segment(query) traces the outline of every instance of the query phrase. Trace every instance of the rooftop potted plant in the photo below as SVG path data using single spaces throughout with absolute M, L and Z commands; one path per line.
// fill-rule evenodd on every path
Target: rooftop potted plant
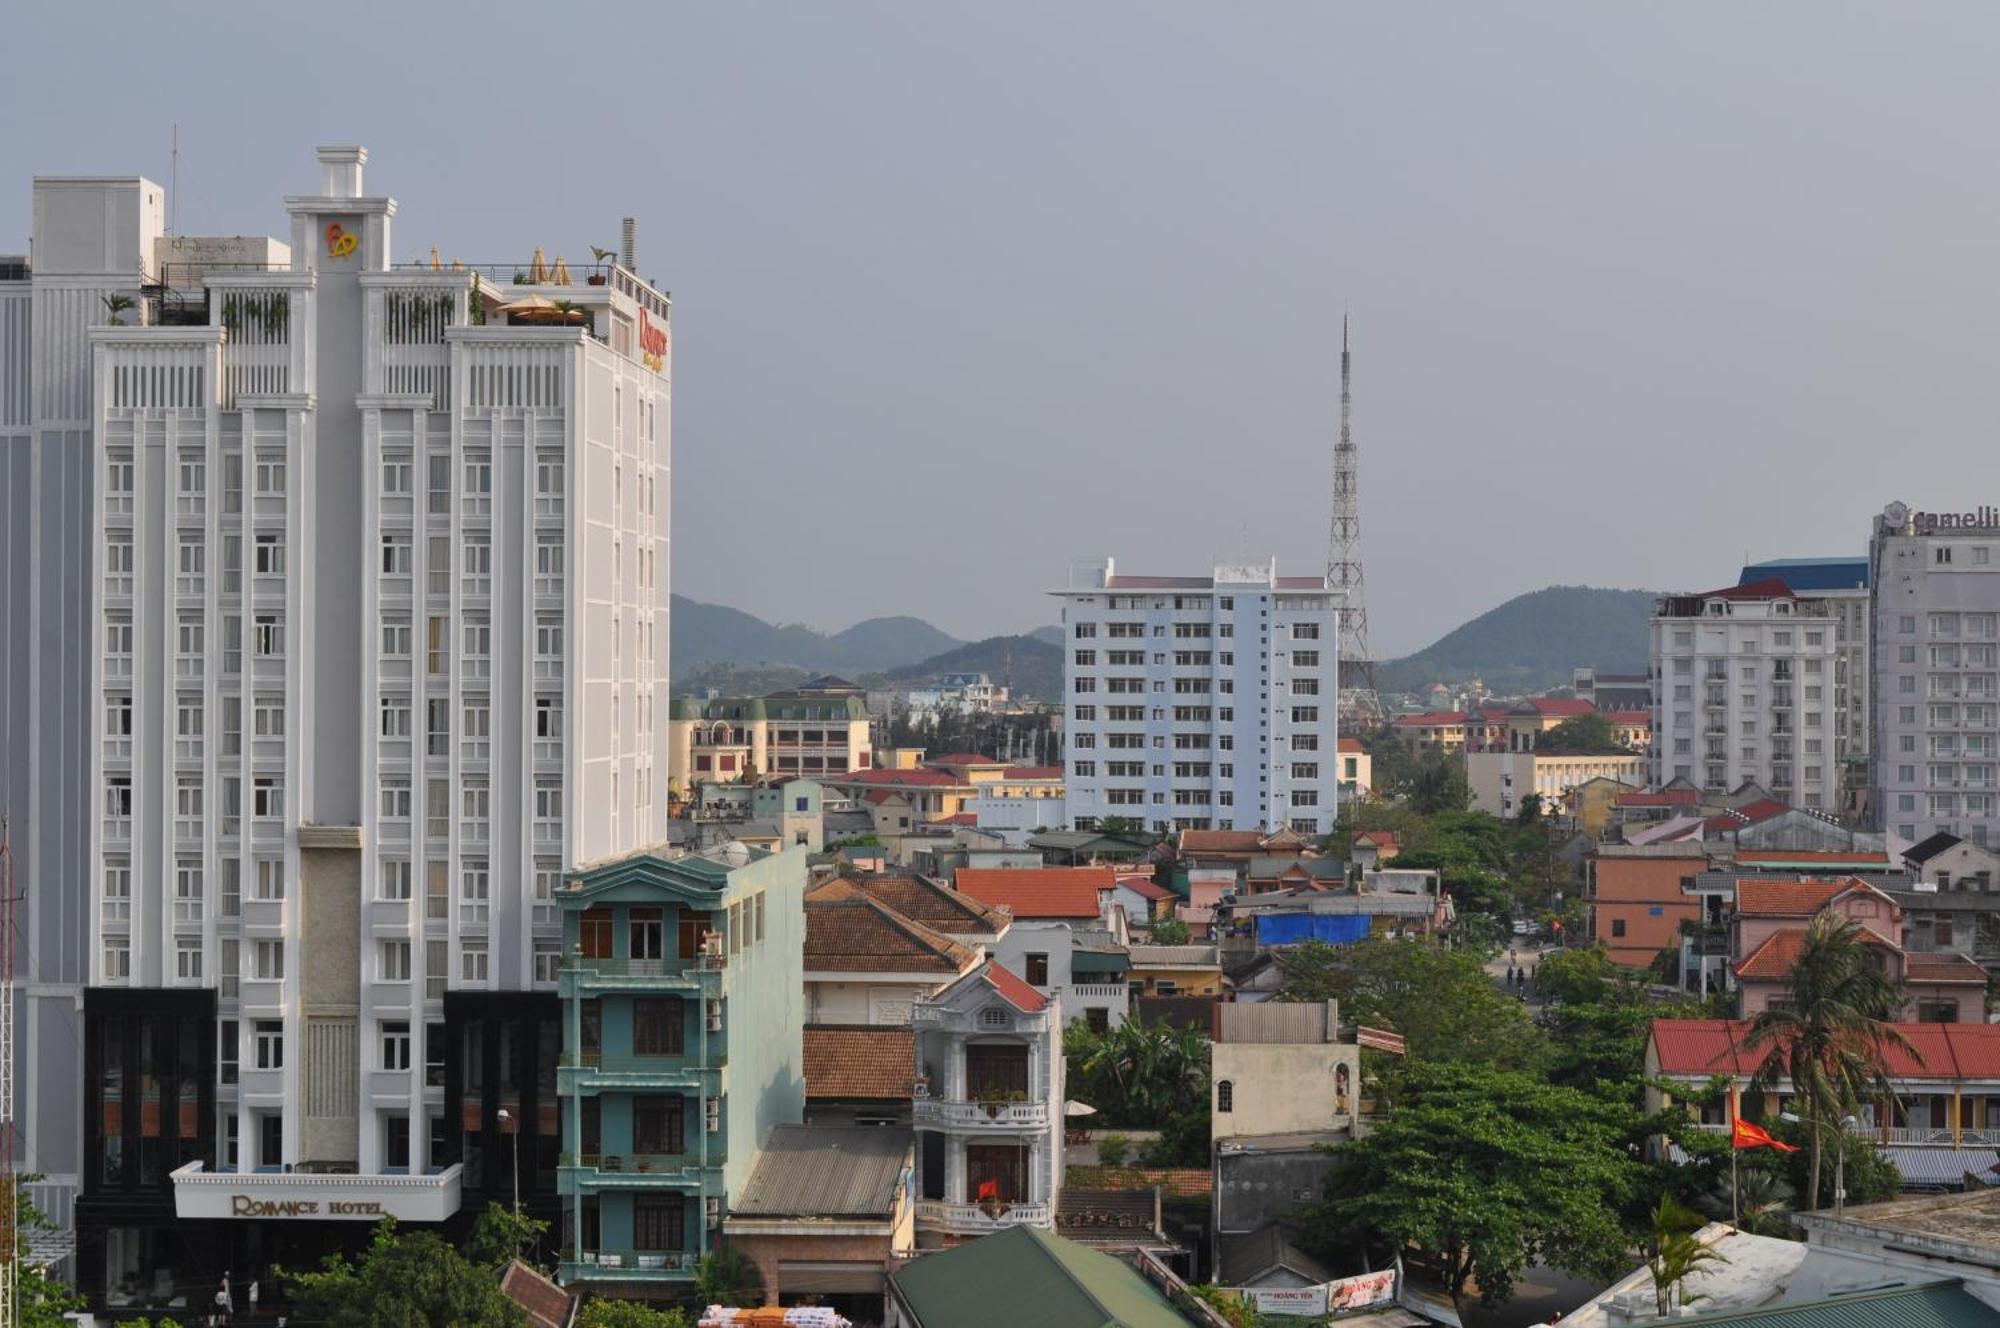
M 126 326 L 126 320 L 122 315 L 136 307 L 133 298 L 121 293 L 100 297 L 107 312 L 107 320 L 110 326 Z
M 604 268 L 615 256 L 615 251 L 591 245 L 590 249 L 594 260 L 599 266 L 587 279 L 587 284 L 593 286 L 605 286 L 608 282 L 608 275 Z

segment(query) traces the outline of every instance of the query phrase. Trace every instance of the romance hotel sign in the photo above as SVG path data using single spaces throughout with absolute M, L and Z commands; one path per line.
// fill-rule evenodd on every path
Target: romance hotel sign
M 461 1166 L 455 1165 L 438 1174 L 422 1175 L 209 1172 L 198 1162 L 185 1165 L 172 1174 L 177 1218 L 297 1222 L 373 1222 L 389 1216 L 402 1221 L 436 1223 L 449 1219 L 461 1203 Z

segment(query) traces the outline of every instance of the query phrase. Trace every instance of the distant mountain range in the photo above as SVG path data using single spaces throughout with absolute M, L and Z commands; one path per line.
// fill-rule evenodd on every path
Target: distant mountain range
M 1421 652 L 1376 665 L 1376 685 L 1382 691 L 1409 692 L 1434 682 L 1455 682 L 1478 676 L 1493 691 L 1503 694 L 1539 692 L 1569 684 L 1574 666 L 1590 665 L 1602 672 L 1645 673 L 1649 656 L 1649 622 L 1657 592 L 1560 585 L 1520 595 L 1458 627 Z
M 677 679 L 717 665 L 732 668 L 789 668 L 817 674 L 836 673 L 847 675 L 891 669 L 960 647 L 966 644 L 917 618 L 904 616 L 870 618 L 832 635 L 799 625 L 777 626 L 737 609 L 698 602 L 674 594 L 671 604 L 671 671 Z
M 860 682 L 909 682 L 948 673 L 985 673 L 1024 699 L 1057 700 L 1061 694 L 1064 632 L 1057 626 L 1041 627 L 1027 634 L 964 642 L 915 617 L 874 617 L 832 634 L 797 625 L 777 626 L 737 609 L 672 597 L 672 672 L 676 686 L 704 683 L 733 691 L 761 691 L 791 685 L 813 675 L 835 673 Z M 1656 592 L 1559 586 L 1520 595 L 1458 627 L 1424 650 L 1377 666 L 1377 686 L 1388 692 L 1410 692 L 1434 682 L 1453 683 L 1477 676 L 1499 694 L 1538 692 L 1570 683 L 1572 667 L 1587 664 L 1607 672 L 1644 672 L 1648 660 L 1648 624 Z

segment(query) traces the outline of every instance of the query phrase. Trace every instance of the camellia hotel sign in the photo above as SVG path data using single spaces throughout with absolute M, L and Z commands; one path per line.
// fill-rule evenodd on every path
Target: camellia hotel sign
M 1892 527 L 1908 526 L 1914 534 L 1932 534 L 1944 530 L 1967 529 L 2000 529 L 2000 506 L 1984 505 L 1962 512 L 1913 511 L 1905 504 L 1898 502 L 1889 505 L 1884 512 L 1885 523 Z

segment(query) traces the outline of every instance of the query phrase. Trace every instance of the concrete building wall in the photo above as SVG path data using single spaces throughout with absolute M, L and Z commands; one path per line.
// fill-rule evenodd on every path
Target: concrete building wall
M 1915 841 L 1942 830 L 1981 844 L 2000 844 L 2000 662 L 2000 560 L 2000 514 L 1989 508 L 1963 513 L 1912 512 L 1898 502 L 1874 520 L 1871 544 L 1871 690 L 1870 799 L 1875 825 Z
M 1353 1127 L 1360 1082 L 1358 1046 L 1339 1043 L 1292 1044 L 1214 1042 L 1212 1049 L 1211 1117 L 1216 1138 L 1329 1131 Z M 1225 1111 L 1223 1097 L 1225 1083 L 1230 1101 Z
M 1320 578 L 1279 578 L 1275 563 L 1216 564 L 1209 578 L 1121 577 L 1111 559 L 1074 568 L 1068 588 L 1055 592 L 1064 602 L 1066 785 L 1069 824 L 1086 827 L 1116 816 L 1137 819 L 1152 828 L 1298 828 L 1317 835 L 1332 831 L 1341 779 L 1336 726 L 1338 695 L 1335 597 Z
M 1682 921 L 1699 921 L 1701 910 L 1699 898 L 1681 889 L 1707 866 L 1706 856 L 1618 856 L 1616 850 L 1607 850 L 1592 859 L 1589 866 L 1590 938 L 1604 945 L 1611 960 L 1634 969 L 1648 966 L 1663 948 L 1677 940 Z

